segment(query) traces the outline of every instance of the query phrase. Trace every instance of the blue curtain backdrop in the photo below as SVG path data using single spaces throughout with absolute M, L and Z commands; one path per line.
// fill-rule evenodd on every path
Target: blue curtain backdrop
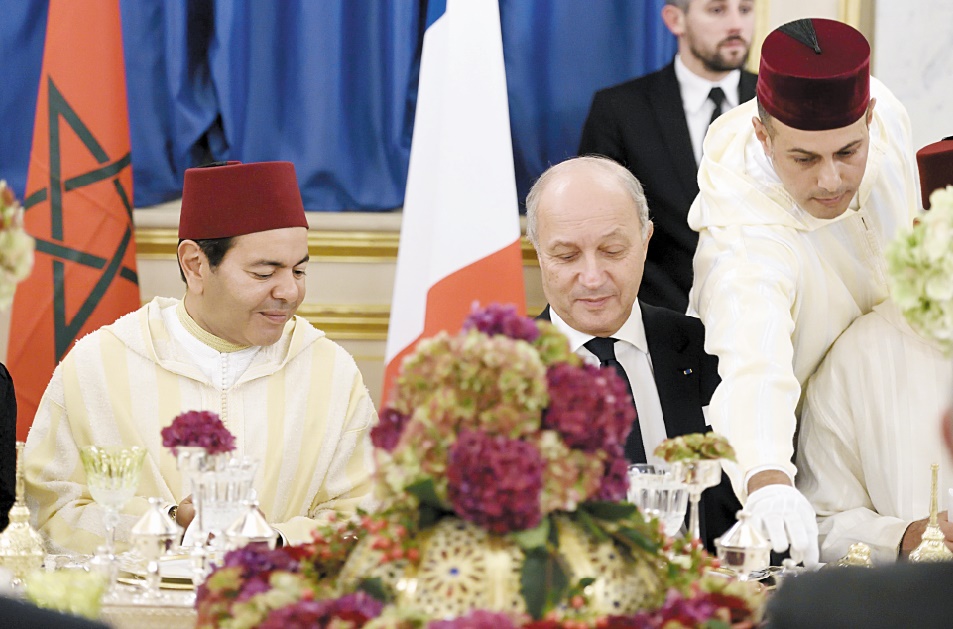
M 419 58 L 427 0 L 121 0 L 136 202 L 139 208 L 179 197 L 184 169 L 209 159 L 288 160 L 295 162 L 306 208 L 325 211 L 394 209 L 402 204 L 412 132 Z M 574 154 L 593 91 L 659 68 L 672 58 L 676 44 L 659 19 L 664 0 L 500 0 L 517 183 L 521 198 L 544 167 Z M 47 13 L 47 0 L 0 0 L 0 78 L 0 173 L 22 198 L 25 185 Z

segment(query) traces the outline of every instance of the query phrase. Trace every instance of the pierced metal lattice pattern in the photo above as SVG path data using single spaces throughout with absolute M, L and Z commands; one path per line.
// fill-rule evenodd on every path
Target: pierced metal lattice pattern
M 520 573 L 523 561 L 523 554 L 515 544 L 499 536 L 491 535 L 477 526 L 455 518 L 444 518 L 433 528 L 423 546 L 412 604 L 434 617 L 456 617 L 478 608 L 502 611 L 525 612 L 525 604 L 520 593 Z
M 560 551 L 568 566 L 571 582 L 588 577 L 597 578 L 586 590 L 591 608 L 605 614 L 632 614 L 642 609 L 658 595 L 660 588 L 659 578 L 650 564 L 632 557 L 626 550 L 611 543 L 599 543 L 572 522 L 557 517 Z
M 379 578 L 386 588 L 395 593 L 404 586 L 401 582 L 408 570 L 410 563 L 404 559 L 383 563 L 383 553 L 371 547 L 372 537 L 368 536 L 360 540 L 350 554 L 339 575 L 341 583 L 347 589 L 354 587 L 361 578 Z
M 414 607 L 434 618 L 451 618 L 467 614 L 474 609 L 525 612 L 525 603 L 520 592 L 523 552 L 505 537 L 490 534 L 477 526 L 456 518 L 444 518 L 434 526 L 420 533 L 420 561 L 417 567 L 405 560 L 381 564 L 382 553 L 371 548 L 370 537 L 359 542 L 339 575 L 346 589 L 364 577 L 377 577 L 398 596 L 400 602 Z M 586 591 L 592 608 L 606 614 L 634 613 L 656 599 L 660 591 L 660 582 L 653 565 L 630 555 L 626 550 L 611 543 L 599 543 L 567 518 L 556 518 L 560 552 L 572 583 L 587 576 L 597 579 Z

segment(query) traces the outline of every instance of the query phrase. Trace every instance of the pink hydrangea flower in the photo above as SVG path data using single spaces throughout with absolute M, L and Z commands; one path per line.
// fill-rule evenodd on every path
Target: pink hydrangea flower
M 456 513 L 462 518 L 499 534 L 532 528 L 538 525 L 542 518 L 541 501 L 543 462 L 540 452 L 534 444 L 501 436 L 491 436 L 479 431 L 464 430 L 450 449 L 447 468 L 448 498 Z
M 605 473 L 602 478 L 600 486 L 594 497 L 595 500 L 600 501 L 618 502 L 626 499 L 629 484 L 627 471 L 628 465 L 628 461 L 623 458 L 615 458 L 606 463 Z
M 518 315 L 514 305 L 504 305 L 493 303 L 483 309 L 474 308 L 463 324 L 463 330 L 476 329 L 490 336 L 501 334 L 513 339 L 522 340 L 532 343 L 541 334 L 536 323 L 532 318 Z
M 235 449 L 235 438 L 229 431 L 216 413 L 209 411 L 188 411 L 177 416 L 170 425 L 161 430 L 163 447 L 171 447 L 173 454 L 177 454 L 177 447 L 204 447 L 209 454 L 214 454 L 228 452 Z
M 390 453 L 396 447 L 405 428 L 409 418 L 392 407 L 387 407 L 380 413 L 378 424 L 372 428 L 370 435 L 371 441 L 374 446 Z
M 474 610 L 468 614 L 451 620 L 439 620 L 430 622 L 426 629 L 515 629 L 516 626 L 511 617 L 504 613 L 494 612 L 483 610 Z
M 568 446 L 590 452 L 603 450 L 614 456 L 623 451 L 625 442 L 636 416 L 635 409 L 624 382 L 614 371 L 589 365 L 575 366 L 563 363 L 548 368 L 547 378 L 550 403 L 543 415 L 542 424 L 544 429 L 552 429 L 558 432 Z

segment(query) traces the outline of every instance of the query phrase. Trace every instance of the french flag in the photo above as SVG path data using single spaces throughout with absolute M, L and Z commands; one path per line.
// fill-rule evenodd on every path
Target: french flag
M 514 304 L 522 315 L 526 311 L 520 242 L 520 231 L 498 0 L 430 0 L 427 5 L 427 26 L 423 40 L 418 95 L 387 344 L 384 396 L 386 402 L 404 357 L 413 350 L 418 340 L 443 330 L 456 333 L 475 302 L 485 306 L 493 302 Z

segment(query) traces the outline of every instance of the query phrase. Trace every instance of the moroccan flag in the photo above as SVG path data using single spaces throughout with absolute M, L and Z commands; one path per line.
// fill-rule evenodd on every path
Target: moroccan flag
M 51 0 L 24 206 L 24 228 L 37 240 L 33 273 L 18 286 L 13 305 L 8 348 L 8 365 L 14 379 L 18 404 L 17 439 L 25 439 L 40 400 L 55 367 L 77 339 L 140 306 L 132 218 L 132 175 L 119 0 Z
M 442 330 L 457 332 L 475 301 L 484 306 L 494 302 L 515 304 L 520 313 L 526 312 L 520 243 L 520 233 L 498 0 L 430 0 L 427 4 L 427 27 L 424 35 L 417 104 L 387 345 L 384 396 L 386 400 L 403 359 L 421 339 Z

